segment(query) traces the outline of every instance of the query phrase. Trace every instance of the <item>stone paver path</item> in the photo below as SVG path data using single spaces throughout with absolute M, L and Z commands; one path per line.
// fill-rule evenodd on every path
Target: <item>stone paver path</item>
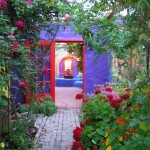
M 56 87 L 55 90 L 55 104 L 60 108 L 81 108 L 82 104 L 82 100 L 80 99 L 81 100 L 76 100 L 76 94 L 78 94 L 82 92 L 82 89 L 74 87 Z
M 72 142 L 74 141 L 73 136 L 73 131 L 77 125 L 78 127 L 79 125 L 79 115 L 80 109 L 74 108 L 70 109 L 58 109 L 57 111 L 54 115 L 49 117 L 45 117 L 40 115 L 37 119 L 35 125 L 39 128 L 37 133 L 35 143 L 41 145 L 41 150 L 71 150 Z

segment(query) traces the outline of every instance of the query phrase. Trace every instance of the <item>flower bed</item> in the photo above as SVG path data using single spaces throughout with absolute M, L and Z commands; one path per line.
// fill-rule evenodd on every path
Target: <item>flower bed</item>
M 74 131 L 74 136 L 75 141 L 72 146 L 72 150 L 78 150 L 82 149 L 91 150 L 133 150 L 137 149 L 140 150 L 145 150 L 150 149 L 150 144 L 149 146 L 150 138 L 150 116 L 149 112 L 150 106 L 150 84 L 147 79 L 142 79 L 130 88 L 122 89 L 119 93 L 114 92 L 112 87 L 100 88 L 95 90 L 95 95 L 90 96 L 84 95 L 83 101 L 83 105 L 81 109 L 80 118 L 81 123 L 79 128 L 78 126 Z M 83 146 L 76 146 L 76 142 L 81 143 L 79 144 Z M 86 98 L 86 103 L 85 101 Z M 114 94 L 115 93 L 115 97 Z

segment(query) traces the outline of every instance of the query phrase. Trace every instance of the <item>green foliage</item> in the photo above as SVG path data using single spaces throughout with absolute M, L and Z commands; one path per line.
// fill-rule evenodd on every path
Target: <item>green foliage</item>
M 150 104 L 150 84 L 148 81 L 150 80 L 147 78 L 141 78 L 134 84 L 132 84 L 133 92 L 132 90 L 131 96 L 128 100 L 129 105 L 129 109 L 122 111 L 119 116 L 121 116 L 123 119 L 125 124 L 123 126 L 118 124 L 119 123 L 114 122 L 113 125 L 114 130 L 112 130 L 109 134 L 108 138 L 109 140 L 109 144 L 113 147 L 111 148 L 115 150 L 130 149 L 134 149 L 143 150 L 150 149 L 150 147 L 148 143 L 150 135 L 150 116 L 148 112 L 149 112 Z
M 57 106 L 52 102 L 51 98 L 47 97 L 45 97 L 47 98 L 40 103 L 37 101 L 33 102 L 30 106 L 26 104 L 23 104 L 20 109 L 20 111 L 21 113 L 26 112 L 30 111 L 29 110 L 34 114 L 43 114 L 47 116 L 50 116 L 54 114 L 57 110 Z
M 91 50 L 95 50 L 100 53 L 105 53 L 109 51 L 113 51 L 117 58 L 124 60 L 127 60 L 131 55 L 131 50 L 140 49 L 141 52 L 138 54 L 148 53 L 148 50 L 150 47 L 149 29 L 150 7 L 148 0 L 142 0 L 134 1 L 136 0 L 128 1 L 130 0 L 121 1 L 123 0 L 112 1 L 108 1 L 104 0 L 100 1 L 89 1 L 87 7 L 87 1 L 77 2 L 73 2 L 75 3 L 63 6 L 67 8 L 71 18 L 70 22 L 69 22 L 75 32 L 81 34 L 85 39 L 88 46 Z M 147 60 L 145 57 L 143 60 L 145 63 L 143 66 L 149 71 L 148 67 L 146 68 L 146 64 L 149 65 L 150 56 L 147 56 Z M 126 13 L 124 16 L 122 12 Z
M 83 127 L 83 133 L 81 137 L 81 140 L 84 144 L 86 148 L 88 148 L 92 149 L 94 144 L 98 145 L 103 142 L 104 137 L 107 132 L 112 126 L 114 124 L 112 124 L 116 117 L 115 114 L 114 108 L 111 107 L 109 103 L 101 99 L 105 96 L 100 94 L 99 94 L 94 97 L 95 98 L 90 98 L 88 103 L 85 103 L 82 107 L 80 117 L 81 121 L 86 124 L 86 123 L 88 124 Z
M 7 133 L 3 133 L 2 136 L 6 137 L 3 139 L 5 139 L 4 143 L 5 145 L 4 149 L 9 149 L 13 150 L 20 149 L 25 150 L 30 149 L 33 145 L 34 142 L 32 138 L 28 136 L 29 131 L 29 127 L 32 123 L 32 120 L 24 119 L 20 121 L 18 121 L 18 120 L 11 123 L 10 126 L 10 130 L 9 134 Z

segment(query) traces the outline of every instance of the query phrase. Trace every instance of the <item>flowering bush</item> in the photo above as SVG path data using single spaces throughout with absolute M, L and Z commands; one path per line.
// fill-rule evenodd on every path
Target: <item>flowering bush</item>
M 76 127 L 76 129 L 74 129 L 73 134 L 73 138 L 77 141 L 79 141 L 82 134 L 83 130 L 82 128 Z
M 150 84 L 146 78 L 145 79 L 141 79 L 138 83 L 134 84 L 131 89 L 129 88 L 121 88 L 120 94 L 113 91 L 113 88 L 97 89 L 102 93 L 96 92 L 93 96 L 88 95 L 88 100 L 83 105 L 81 109 L 80 116 L 80 127 L 83 128 L 82 133 L 78 139 L 80 141 L 83 143 L 86 149 L 90 149 L 113 150 L 127 150 L 127 149 L 131 150 L 135 149 L 144 150 L 150 149 L 149 143 L 150 141 L 150 116 L 149 112 L 150 104 Z M 83 98 L 83 100 L 85 99 L 87 98 Z
M 148 95 L 149 95 L 150 91 L 150 84 L 148 81 L 148 79 L 144 78 L 145 79 L 140 79 L 138 83 L 133 85 L 133 89 L 132 93 L 131 90 L 126 90 L 127 92 L 131 92 L 130 96 L 127 94 L 123 97 L 124 99 L 128 98 L 128 103 L 131 105 L 126 106 L 126 108 L 121 112 L 113 126 L 115 130 L 111 130 L 108 137 L 109 141 L 109 143 L 112 147 L 114 150 L 123 149 L 136 149 L 143 150 L 150 149 L 150 145 L 148 144 L 150 141 L 150 123 L 149 125 L 150 118 L 150 114 L 148 113 L 150 106 L 150 99 Z M 123 106 L 122 109 L 125 108 Z M 124 102 L 124 101 L 125 100 L 121 101 Z
M 94 96 L 96 97 L 91 97 L 88 102 L 83 104 L 80 115 L 81 122 L 80 123 L 81 128 L 83 128 L 82 133 L 79 140 L 83 143 L 87 150 L 88 149 L 95 149 L 101 146 L 98 144 L 101 143 L 105 134 L 112 125 L 112 121 L 115 120 L 116 120 L 114 108 L 112 108 L 108 102 L 102 99 L 106 96 L 105 95 L 99 94 L 98 94 Z
M 72 146 L 71 150 L 85 150 L 83 143 L 79 141 L 74 141 Z

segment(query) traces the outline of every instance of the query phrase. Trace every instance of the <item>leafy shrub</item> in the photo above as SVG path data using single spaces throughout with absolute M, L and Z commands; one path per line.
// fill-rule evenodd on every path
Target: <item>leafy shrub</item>
M 4 133 L 2 134 L 2 138 L 6 141 L 2 143 L 4 143 L 4 148 L 2 149 L 20 150 L 20 149 L 22 150 L 26 150 L 31 149 L 32 145 L 33 145 L 34 141 L 33 137 L 29 136 L 29 127 L 32 123 L 32 120 L 26 119 L 22 119 L 24 120 L 17 120 L 13 122 L 10 123 L 9 131 L 9 135 L 8 133 Z
M 33 102 L 30 106 L 26 104 L 23 104 L 20 109 L 20 112 L 28 112 L 30 108 L 32 110 L 30 111 L 34 114 L 43 114 L 47 116 L 49 116 L 53 114 L 57 111 L 57 106 L 52 102 L 51 97 L 47 96 L 48 97 L 43 98 L 42 102 L 40 103 L 37 101 Z
M 112 127 L 112 123 L 116 118 L 114 108 L 110 106 L 110 104 L 102 99 L 105 96 L 103 95 L 99 94 L 92 98 L 91 97 L 88 103 L 84 103 L 84 104 L 82 107 L 80 116 L 82 124 L 84 124 L 83 127 L 83 133 L 81 136 L 80 141 L 84 144 L 87 149 L 92 149 L 95 144 L 99 145 L 99 144 L 103 142 L 104 137 L 108 130 Z

